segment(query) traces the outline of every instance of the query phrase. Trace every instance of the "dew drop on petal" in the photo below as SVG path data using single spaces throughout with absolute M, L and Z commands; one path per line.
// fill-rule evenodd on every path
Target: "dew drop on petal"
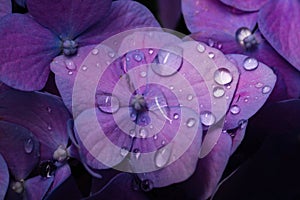
M 257 88 L 261 88 L 263 85 L 263 84 L 259 82 L 255 84 L 256 89 Z
M 208 45 L 211 47 L 215 46 L 214 45 L 214 41 L 213 40 L 209 38 L 208 41 Z
M 51 113 L 52 111 L 53 110 L 49 107 L 46 108 L 48 113 Z
M 143 191 L 147 192 L 153 189 L 153 182 L 150 180 L 148 179 L 144 179 L 146 180 L 141 181 L 140 187 Z
M 238 105 L 234 105 L 230 108 L 230 112 L 235 115 L 239 113 L 240 113 L 240 107 Z
M 32 138 L 28 138 L 30 139 L 25 140 L 24 144 L 24 148 L 25 152 L 29 154 L 30 153 L 33 151 L 34 145 Z
M 190 128 L 194 126 L 196 124 L 196 120 L 193 118 L 189 118 L 186 123 L 186 126 Z
M 203 53 L 206 49 L 204 45 L 200 44 L 198 44 L 197 47 L 197 51 L 201 53 Z
M 47 128 L 50 132 L 52 130 L 52 126 L 49 124 L 48 124 Z
M 141 155 L 141 153 L 139 149 L 134 149 L 133 152 L 136 159 L 139 159 Z
M 200 115 L 201 123 L 206 126 L 210 126 L 214 124 L 216 120 L 215 116 L 209 111 L 204 111 L 203 113 L 202 111 Z
M 187 100 L 191 101 L 193 99 L 193 95 L 191 94 L 190 93 L 187 97 Z
M 120 152 L 121 156 L 125 157 L 129 152 L 127 148 L 126 147 L 122 147 L 120 150 Z
M 134 129 L 130 130 L 129 133 L 130 137 L 132 137 L 132 138 L 136 136 L 136 133 Z
M 269 86 L 264 86 L 262 89 L 262 93 L 265 94 L 269 93 L 271 91 L 271 87 Z
M 114 113 L 118 111 L 120 107 L 120 103 L 118 98 L 112 95 L 106 94 L 96 95 L 96 101 L 100 110 L 101 111 L 105 113 Z
M 143 71 L 141 73 L 140 71 L 140 76 L 144 78 L 147 76 L 147 72 Z
M 214 59 L 215 55 L 213 52 L 209 52 L 208 55 L 208 57 L 212 59 L 213 57 Z
M 159 150 L 156 151 L 154 159 L 155 165 L 159 168 L 161 168 L 165 166 L 168 162 L 170 158 L 172 152 L 172 148 L 169 146 L 171 145 L 164 147 L 159 149 Z
M 176 120 L 179 119 L 179 114 L 178 113 L 174 113 L 173 118 L 174 119 Z
M 74 73 L 71 71 L 69 71 L 68 74 L 71 75 Z
M 139 54 L 139 53 L 135 53 L 137 54 L 134 54 L 133 58 L 134 56 L 134 60 L 136 60 L 138 62 L 142 61 L 143 58 L 142 55 Z
M 85 71 L 89 68 L 85 65 L 83 65 L 82 68 L 83 71 Z
M 65 64 L 67 69 L 72 71 L 75 70 L 76 70 L 77 66 L 76 65 L 73 61 L 68 59 L 69 60 L 65 60 Z
M 139 131 L 139 136 L 144 139 L 145 138 L 148 136 L 148 132 L 145 128 L 141 128 Z
M 242 121 L 241 119 L 238 123 L 241 130 L 242 129 L 246 128 L 247 124 L 247 120 L 242 119 Z
M 231 81 L 232 83 L 233 78 L 229 70 L 225 68 L 221 68 L 217 70 L 216 70 L 214 74 L 214 78 L 215 82 L 221 85 L 225 85 L 230 83 Z
M 97 55 L 99 53 L 99 49 L 95 48 L 92 50 L 92 54 L 95 55 Z
M 153 49 L 149 49 L 148 52 L 151 56 L 154 52 L 154 50 Z
M 217 98 L 218 98 L 222 97 L 225 93 L 225 90 L 221 87 L 215 87 L 213 90 L 213 96 Z
M 115 53 L 111 51 L 111 52 L 108 53 L 108 55 L 111 59 L 112 58 L 115 56 Z
M 158 137 L 156 133 L 153 137 L 154 140 L 157 140 Z
M 250 70 L 254 70 L 258 67 L 259 63 L 255 58 L 249 57 L 245 59 L 243 63 L 243 65 L 244 69 L 250 71 Z

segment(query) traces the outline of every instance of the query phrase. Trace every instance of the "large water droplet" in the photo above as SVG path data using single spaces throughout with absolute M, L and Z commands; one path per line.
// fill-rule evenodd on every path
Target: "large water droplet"
M 200 115 L 201 123 L 206 126 L 210 126 L 214 124 L 216 120 L 215 116 L 209 111 L 204 111 L 203 113 L 202 111 Z
M 126 147 L 122 147 L 120 151 L 121 156 L 125 157 L 126 156 L 127 156 L 129 152 L 127 148 Z
M 198 52 L 203 53 L 206 49 L 204 45 L 202 44 L 198 44 L 197 47 Z
M 27 139 L 24 143 L 24 148 L 25 152 L 29 154 L 30 153 L 33 151 L 34 145 L 32 138 Z
M 231 83 L 233 79 L 233 78 L 229 70 L 225 68 L 221 68 L 217 70 L 216 70 L 214 74 L 214 78 L 215 82 L 221 85 L 225 85 Z
M 217 98 L 218 98 L 222 97 L 225 93 L 225 90 L 221 87 L 215 87 L 213 90 L 213 96 Z
M 230 112 L 235 115 L 239 113 L 240 113 L 240 107 L 238 105 L 234 105 L 230 108 Z
M 178 72 L 182 64 L 183 59 L 182 58 L 182 49 L 178 47 L 173 49 L 175 53 L 169 52 L 170 51 L 160 50 L 158 53 L 158 64 L 152 64 L 151 67 L 153 71 L 157 74 L 161 76 L 169 76 L 173 75 Z
M 65 64 L 67 69 L 72 71 L 75 70 L 76 70 L 77 66 L 76 65 L 72 60 L 68 59 L 69 60 L 65 60 Z
M 98 106 L 98 107 L 102 112 L 109 113 L 114 113 L 118 111 L 120 107 L 120 103 L 118 98 L 112 95 L 108 94 L 100 94 L 102 95 L 97 95 L 96 98 Z
M 148 132 L 145 128 L 141 128 L 139 132 L 140 137 L 144 139 L 145 138 L 148 136 Z
M 147 192 L 153 189 L 153 182 L 150 180 L 148 179 L 144 179 L 146 180 L 141 181 L 140 187 L 143 191 Z
M 264 86 L 262 89 L 262 93 L 265 94 L 269 93 L 271 91 L 271 87 L 269 86 Z
M 189 118 L 186 123 L 186 126 L 190 128 L 194 126 L 196 124 L 196 120 L 193 118 Z
M 259 63 L 255 58 L 247 57 L 249 58 L 247 58 L 244 60 L 243 65 L 244 69 L 249 71 L 252 70 L 256 69 L 258 67 Z
M 161 168 L 165 166 L 168 162 L 170 158 L 172 152 L 172 148 L 169 146 L 171 145 L 164 147 L 160 149 L 155 153 L 155 157 L 154 159 L 155 165 L 159 168 Z

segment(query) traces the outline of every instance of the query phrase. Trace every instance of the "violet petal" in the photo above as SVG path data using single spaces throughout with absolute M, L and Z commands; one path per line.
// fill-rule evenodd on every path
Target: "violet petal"
M 156 27 L 160 26 L 150 11 L 140 3 L 133 1 L 114 1 L 110 10 L 106 16 L 100 23 L 96 24 L 87 32 L 83 35 L 78 38 L 78 42 L 82 44 L 82 45 L 97 44 L 110 37 L 121 32 L 132 29 L 136 28 L 145 27 Z M 110 23 L 113 21 L 115 23 Z
M 162 27 L 170 29 L 175 29 L 178 22 L 180 18 L 181 12 L 181 1 L 179 0 L 168 0 L 160 1 L 158 0 L 157 2 L 158 6 L 158 10 L 159 16 L 162 26 Z M 172 7 L 172 9 L 169 8 Z
M 8 168 L 6 162 L 0 153 L 0 178 L 1 176 L 0 183 L 0 199 L 4 199 L 6 192 L 8 188 L 9 182 L 9 173 Z
M 255 11 L 259 10 L 262 6 L 268 2 L 268 0 L 253 0 L 249 1 L 231 0 L 219 0 L 223 3 L 229 6 L 231 6 L 235 8 L 239 9 L 243 11 Z
M 271 93 L 274 87 L 276 80 L 276 76 L 270 68 L 264 64 L 259 62 L 255 58 L 249 57 L 243 55 L 235 54 L 228 54 L 228 58 L 236 62 L 237 67 L 238 66 L 241 73 L 240 78 L 235 95 L 228 112 L 225 121 L 225 129 L 232 129 L 238 127 L 240 122 L 248 119 L 258 111 L 260 107 L 264 104 Z
M 50 192 L 56 189 L 69 177 L 70 177 L 71 173 L 71 170 L 68 164 L 64 164 L 64 165 L 58 168 L 55 172 L 54 178 L 53 180 L 53 184 L 51 185 Z
M 49 73 L 49 65 L 51 61 L 60 51 L 59 44 L 60 46 L 59 40 L 48 30 L 38 24 L 29 16 L 20 14 L 11 14 L 4 17 L 0 22 L 0 40 L 1 44 L 0 51 L 0 80 L 6 84 L 17 89 L 30 91 L 33 90 L 39 90 L 43 88 L 47 80 Z
M 41 159 L 44 160 L 52 159 L 54 151 L 61 145 L 66 148 L 68 140 L 67 127 L 67 121 L 70 117 L 70 116 L 62 101 L 58 97 L 48 94 L 36 92 L 23 92 L 15 90 L 10 90 L 5 92 L 0 95 L 0 114 L 3 119 L 10 122 L 16 123 L 25 127 L 33 133 L 37 137 L 41 144 L 40 148 L 41 155 Z
M 53 177 L 45 178 L 40 176 L 36 176 L 34 177 L 29 179 L 25 181 L 24 186 L 26 188 L 25 191 L 27 199 L 43 199 L 43 198 L 49 189 L 53 181 Z
M 11 1 L 7 0 L 0 0 L 0 18 L 6 15 L 7 14 L 11 13 L 12 12 L 12 8 Z
M 298 22 L 300 18 L 299 10 L 300 8 L 300 3 L 297 1 L 274 1 L 276 2 L 271 2 L 265 5 L 259 12 L 258 22 L 260 30 L 267 40 L 273 46 L 275 50 L 290 62 L 296 69 L 300 70 L 300 59 L 297 52 L 300 52 L 300 45 L 299 40 L 295 39 L 300 37 L 300 26 Z
M 39 143 L 31 132 L 27 129 L 23 127 L 16 124 L 10 123 L 11 122 L 0 121 L 0 152 L 3 156 L 6 161 L 11 173 L 15 178 L 15 180 L 19 181 L 27 177 L 38 162 L 39 158 Z
M 96 0 L 86 0 L 83 2 L 80 0 L 64 0 L 60 1 L 34 0 L 27 0 L 27 5 L 29 13 L 33 16 L 35 20 L 41 24 L 54 32 L 62 39 L 73 39 L 93 25 L 103 19 L 103 18 L 107 13 L 111 5 L 111 0 L 102 0 L 101 2 Z
M 200 0 L 196 1 L 192 0 L 182 0 L 182 10 L 188 29 L 193 33 L 197 32 L 205 28 L 213 28 L 217 30 L 228 32 L 236 32 L 239 28 L 243 27 L 247 27 L 252 30 L 255 26 L 257 15 L 256 13 L 244 13 L 233 8 L 225 5 L 217 0 Z M 230 23 L 224 23 L 224 21 L 228 22 Z

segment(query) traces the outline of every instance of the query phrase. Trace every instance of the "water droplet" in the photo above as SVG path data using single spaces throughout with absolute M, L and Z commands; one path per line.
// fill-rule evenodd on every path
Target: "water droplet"
M 179 119 L 179 114 L 178 113 L 174 113 L 173 118 L 174 119 L 176 120 Z
M 238 123 L 241 130 L 242 129 L 246 128 L 247 124 L 247 120 L 242 119 L 242 121 L 241 119 Z
M 127 148 L 126 147 L 122 147 L 120 151 L 121 156 L 125 157 L 129 152 Z
M 209 38 L 208 41 L 208 45 L 211 47 L 215 46 L 214 45 L 214 41 L 213 40 Z
M 205 52 L 206 49 L 204 45 L 202 44 L 198 44 L 197 47 L 198 52 L 202 53 Z
M 67 59 L 69 60 L 65 60 L 65 64 L 67 69 L 72 71 L 75 70 L 77 69 L 75 68 L 77 68 L 75 63 L 71 60 Z
M 244 69 L 249 71 L 252 70 L 256 69 L 258 67 L 259 63 L 255 58 L 247 57 L 249 58 L 247 58 L 244 60 L 243 65 Z
M 139 159 L 141 154 L 140 150 L 138 149 L 134 149 L 133 152 L 136 159 Z
M 154 51 L 153 49 L 149 49 L 148 53 L 151 55 L 155 52 Z
M 92 51 L 93 56 L 94 55 L 97 55 L 99 52 L 100 51 L 96 48 L 95 47 Z
M 68 74 L 71 75 L 74 73 L 72 71 L 68 71 Z
M 129 133 L 130 137 L 132 137 L 132 138 L 136 136 L 136 133 L 134 129 L 130 130 Z
M 148 136 L 148 132 L 145 128 L 141 128 L 139 132 L 140 137 L 144 139 L 145 138 Z
M 82 68 L 83 71 L 85 71 L 89 68 L 87 66 L 83 65 Z
M 244 100 L 245 104 L 246 103 L 250 100 L 249 99 L 247 96 Z
M 193 118 L 189 118 L 186 123 L 186 126 L 190 128 L 194 126 L 196 124 L 196 120 Z
M 223 45 L 220 43 L 218 43 L 217 48 L 220 49 L 221 49 Z
M 237 30 L 235 36 L 236 34 L 236 39 L 239 44 L 246 49 L 251 49 L 256 48 L 258 43 L 255 37 L 255 35 L 253 35 L 250 29 L 246 27 L 242 27 Z
M 259 82 L 255 84 L 256 89 L 257 88 L 259 88 L 263 87 L 263 84 Z
M 32 138 L 27 139 L 24 143 L 24 148 L 25 152 L 29 154 L 30 153 L 33 151 L 34 145 Z
M 239 113 L 240 111 L 240 107 L 238 105 L 234 105 L 230 108 L 230 112 L 235 115 Z
M 172 152 L 172 148 L 169 146 L 171 145 L 164 147 L 159 149 L 159 150 L 156 151 L 154 160 L 155 164 L 158 168 L 162 168 L 162 167 L 166 166 L 166 165 L 168 162 L 170 158 Z
M 200 114 L 201 123 L 206 126 L 210 126 L 215 123 L 216 119 L 214 115 L 209 111 L 205 111 Z
M 111 59 L 112 58 L 115 56 L 115 53 L 111 51 L 111 52 L 108 53 L 108 55 Z
M 147 72 L 143 71 L 140 73 L 140 76 L 144 78 L 145 77 L 147 76 Z
M 136 60 L 138 62 L 142 61 L 142 59 L 143 59 L 141 55 L 137 53 L 138 54 L 134 54 L 134 60 Z
M 141 181 L 140 187 L 143 191 L 147 192 L 153 189 L 153 182 L 150 180 L 148 179 L 144 179 L 146 180 Z
M 52 109 L 49 107 L 46 108 L 49 114 L 50 113 L 52 112 Z
M 162 140 L 161 144 L 164 145 L 166 144 L 166 141 L 164 140 Z
M 101 94 L 96 96 L 98 107 L 102 112 L 107 113 L 114 113 L 118 111 L 120 107 L 120 103 L 118 98 L 114 96 L 107 94 Z
M 218 98 L 222 97 L 225 93 L 225 90 L 221 87 L 215 87 L 213 90 L 213 96 L 217 98 Z
M 49 124 L 47 127 L 47 128 L 50 132 L 52 129 L 51 125 Z
M 215 55 L 213 52 L 209 52 L 208 55 L 208 57 L 212 59 L 213 57 L 214 59 Z
M 262 89 L 262 93 L 265 94 L 269 93 L 271 91 L 271 87 L 269 86 L 264 86 Z
M 170 89 L 173 90 L 174 90 L 174 86 L 170 86 Z
M 42 177 L 46 177 L 49 178 L 57 168 L 56 165 L 55 165 L 53 160 L 45 160 L 47 161 L 42 161 L 39 165 L 39 173 Z
M 193 99 L 193 95 L 191 94 L 190 93 L 187 97 L 187 100 L 191 101 Z
M 221 68 L 217 70 L 216 71 L 214 74 L 214 78 L 215 82 L 221 85 L 225 85 L 230 83 L 231 81 L 232 83 L 233 78 L 229 70 L 225 68 Z
M 176 48 L 178 49 L 174 49 L 176 53 L 177 54 L 168 51 L 162 50 L 161 49 L 158 53 L 158 64 L 152 64 L 151 67 L 153 71 L 157 74 L 161 76 L 171 76 L 178 72 L 182 64 L 183 59 L 182 56 L 182 51 L 184 51 L 180 48 Z

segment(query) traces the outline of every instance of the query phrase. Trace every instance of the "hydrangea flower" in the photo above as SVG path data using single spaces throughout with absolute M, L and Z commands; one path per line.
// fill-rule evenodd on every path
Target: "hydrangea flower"
M 11 173 L 12 184 L 7 195 L 12 197 L 18 194 L 25 196 L 30 199 L 40 199 L 48 192 L 56 188 L 72 173 L 66 161 L 72 154 L 70 147 L 68 149 L 67 119 L 70 120 L 70 115 L 60 99 L 50 94 L 22 92 L 11 89 L 7 89 L 0 94 L 0 102 L 1 106 L 0 111 L 1 121 L 0 130 L 1 128 L 0 152 L 6 161 Z M 32 172 L 36 171 L 38 167 L 38 176 L 29 176 Z
M 28 14 L 8 14 L 0 21 L 0 40 L 2 45 L 0 49 L 0 80 L 6 84 L 14 88 L 28 91 L 42 89 L 46 82 L 50 71 L 49 67 L 51 60 L 60 54 L 63 54 L 70 57 L 76 55 L 78 49 L 87 45 L 96 44 L 108 37 L 121 31 L 135 27 L 148 26 L 156 26 L 158 25 L 152 14 L 144 7 L 138 3 L 133 1 L 116 1 L 106 0 L 100 1 L 90 0 L 83 2 L 78 0 L 70 1 L 66 0 L 60 1 L 45 1 L 27 0 Z
M 221 49 L 225 54 L 232 53 L 242 53 L 257 59 L 271 67 L 275 72 L 278 78 L 275 88 L 271 96 L 271 100 L 275 101 L 293 98 L 298 98 L 300 95 L 300 75 L 298 65 L 286 56 L 287 54 L 292 55 L 296 52 L 293 47 L 285 48 L 285 55 L 276 48 L 277 45 L 283 45 L 292 42 L 283 42 L 288 38 L 295 38 L 298 36 L 288 37 L 282 34 L 280 38 L 276 36 L 276 42 L 276 46 L 267 33 L 277 35 L 283 32 L 288 33 L 296 34 L 297 31 L 285 31 L 290 27 L 285 27 L 288 23 L 283 26 L 279 24 L 281 20 L 277 16 L 270 17 L 271 9 L 274 16 L 281 12 L 285 17 L 285 13 L 292 13 L 287 17 L 291 18 L 290 21 L 297 19 L 294 15 L 298 11 L 286 10 L 290 7 L 297 8 L 299 2 L 276 1 L 276 3 L 269 1 L 253 1 L 249 2 L 239 1 L 210 1 L 206 0 L 202 1 L 198 1 L 182 0 L 182 9 L 187 26 L 192 33 L 191 37 L 199 41 L 202 41 L 210 45 Z M 272 7 L 274 6 L 279 9 L 276 13 Z M 277 52 L 278 52 L 287 59 L 287 61 L 282 58 Z M 295 40 L 292 44 L 298 46 Z M 281 6 L 276 6 L 278 2 Z M 274 50 L 270 45 L 270 44 L 276 49 Z M 266 19 L 266 15 L 270 16 Z M 276 26 L 276 29 L 271 28 Z
M 226 57 L 218 50 L 201 43 L 190 41 L 182 42 L 179 38 L 160 31 L 140 31 L 136 30 L 125 36 L 114 37 L 110 40 L 105 41 L 94 48 L 86 55 L 75 57 L 70 59 L 65 56 L 58 57 L 52 62 L 51 67 L 59 81 L 56 82 L 65 102 L 73 113 L 75 120 L 75 135 L 84 162 L 94 169 L 105 169 L 113 167 L 121 171 L 137 173 L 140 183 L 140 188 L 145 191 L 184 181 L 192 175 L 191 182 L 187 182 L 186 187 L 196 183 L 200 186 L 195 190 L 191 189 L 191 196 L 200 196 L 204 199 L 212 193 L 223 172 L 229 157 L 242 140 L 248 119 L 263 105 L 270 93 L 275 83 L 276 77 L 270 68 L 258 61 L 255 66 L 247 64 L 249 57 L 242 55 L 233 54 Z M 75 71 L 60 67 L 65 61 L 77 66 Z M 225 126 L 221 122 L 226 114 Z M 119 42 L 116 38 L 123 38 Z M 137 49 L 131 51 L 132 46 Z

